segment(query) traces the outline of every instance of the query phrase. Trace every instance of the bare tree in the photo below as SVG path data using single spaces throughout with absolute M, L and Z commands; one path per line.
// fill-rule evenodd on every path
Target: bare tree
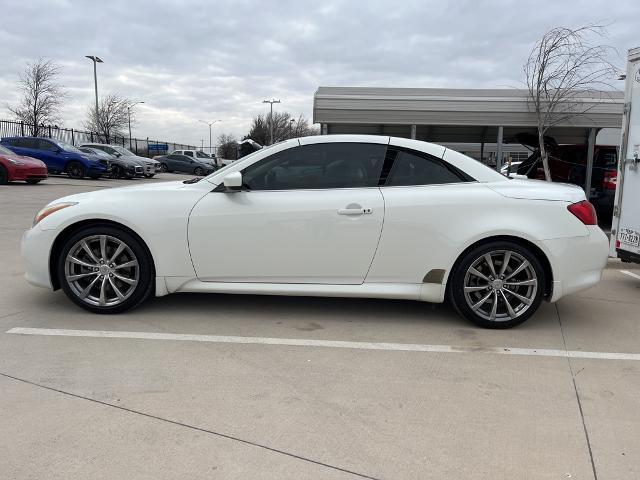
M 91 106 L 88 110 L 87 119 L 84 124 L 87 129 L 98 134 L 104 143 L 110 143 L 112 139 L 118 136 L 126 137 L 129 118 L 129 109 L 136 103 L 129 99 L 121 97 L 117 94 L 111 93 L 99 100 L 98 112 L 95 111 L 95 106 Z M 131 121 L 133 125 L 135 119 L 132 113 Z
M 221 133 L 218 138 L 218 147 L 217 154 L 218 158 L 229 159 L 236 159 L 237 155 L 237 147 L 238 143 L 236 137 L 230 134 Z
M 537 116 L 539 147 L 546 180 L 551 182 L 551 177 L 544 137 L 548 129 L 573 117 L 586 114 L 593 107 L 594 103 L 585 104 L 581 99 L 588 93 L 596 99 L 606 95 L 603 89 L 609 90 L 614 89 L 610 82 L 615 78 L 616 68 L 607 60 L 613 48 L 605 45 L 594 45 L 589 42 L 590 37 L 606 37 L 606 32 L 602 26 L 593 24 L 574 29 L 559 27 L 549 30 L 533 48 L 524 67 L 531 108 Z
M 308 120 L 301 114 L 297 119 L 287 112 L 273 112 L 273 134 L 274 142 L 282 141 L 287 139 L 318 134 L 319 130 L 309 125 Z M 270 123 L 271 121 L 270 114 L 260 115 L 254 117 L 249 133 L 245 138 L 249 138 L 262 145 L 268 145 L 270 137 Z
M 60 118 L 59 114 L 61 106 L 66 94 L 59 82 L 61 68 L 54 61 L 41 58 L 33 63 L 28 63 L 25 69 L 19 78 L 19 88 L 22 97 L 16 107 L 8 106 L 9 111 L 14 115 L 16 119 L 26 124 L 32 136 L 39 136 L 44 125 L 59 122 Z

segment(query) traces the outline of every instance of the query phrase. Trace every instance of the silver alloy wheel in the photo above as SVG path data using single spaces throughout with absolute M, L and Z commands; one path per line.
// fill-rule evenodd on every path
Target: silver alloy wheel
M 92 235 L 84 238 L 75 243 L 69 251 L 65 260 L 65 279 L 76 296 L 85 303 L 96 306 L 107 307 L 119 305 L 132 295 L 139 281 L 140 270 L 137 258 L 130 247 L 120 239 L 109 235 Z
M 538 280 L 536 272 L 531 263 L 521 255 L 511 250 L 495 250 L 482 255 L 473 262 L 467 270 L 464 280 L 464 294 L 466 302 L 473 312 L 484 319 L 497 322 L 513 320 L 526 312 L 534 301 L 538 287 Z

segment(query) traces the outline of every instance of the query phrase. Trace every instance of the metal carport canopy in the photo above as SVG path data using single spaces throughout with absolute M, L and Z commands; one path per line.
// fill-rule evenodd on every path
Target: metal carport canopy
M 437 143 L 462 142 L 495 142 L 501 129 L 505 142 L 517 133 L 524 132 L 537 133 L 536 115 L 531 111 L 527 89 L 462 89 L 416 88 L 340 87 L 319 87 L 314 96 L 313 122 L 322 124 L 322 133 L 366 133 L 410 137 Z M 621 128 L 624 93 L 619 91 L 585 93 L 575 97 L 583 105 L 579 108 L 584 114 L 562 121 L 550 129 L 547 134 L 556 138 L 558 143 L 586 143 L 590 128 Z

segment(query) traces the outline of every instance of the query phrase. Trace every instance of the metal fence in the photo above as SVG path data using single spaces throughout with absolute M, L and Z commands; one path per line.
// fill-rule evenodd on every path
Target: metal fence
M 73 145 L 80 145 L 84 143 L 105 143 L 119 145 L 129 149 L 138 155 L 150 157 L 154 155 L 164 154 L 173 150 L 180 149 L 196 150 L 195 146 L 145 138 L 147 139 L 130 138 L 123 136 L 116 136 L 108 138 L 97 133 L 74 129 L 62 128 L 55 125 L 41 125 L 36 128 L 33 125 L 22 122 L 4 120 L 0 120 L 0 138 L 14 136 L 36 136 L 57 139 Z M 167 148 L 158 149 L 158 147 L 163 147 L 166 145 Z

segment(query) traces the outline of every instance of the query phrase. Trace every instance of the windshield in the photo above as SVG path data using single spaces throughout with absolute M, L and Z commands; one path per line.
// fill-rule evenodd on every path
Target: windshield
M 53 142 L 63 150 L 76 153 L 83 153 L 82 151 L 72 145 L 62 141 L 58 140 L 52 139 Z
M 132 152 L 130 151 L 125 148 L 124 147 L 111 145 L 111 149 L 112 148 L 122 155 L 125 156 L 137 156 Z
M 15 153 L 7 148 L 0 145 L 0 154 L 9 155 L 15 155 Z

